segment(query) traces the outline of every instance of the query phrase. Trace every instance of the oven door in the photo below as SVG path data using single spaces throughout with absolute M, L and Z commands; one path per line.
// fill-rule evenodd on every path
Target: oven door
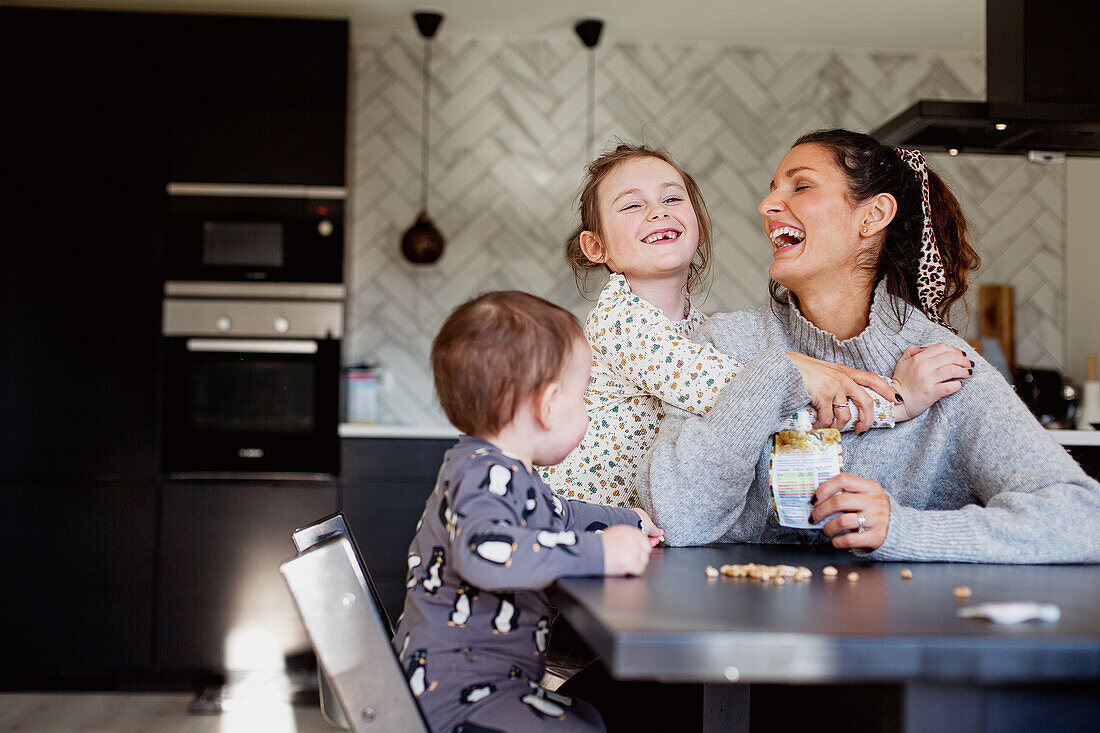
M 339 461 L 338 412 L 339 341 L 332 339 L 259 339 L 166 337 L 164 400 L 163 465 L 166 473 L 259 472 L 337 474 Z

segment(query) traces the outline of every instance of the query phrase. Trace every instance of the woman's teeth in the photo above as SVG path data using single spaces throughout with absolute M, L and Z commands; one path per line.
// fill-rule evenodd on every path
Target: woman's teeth
M 681 233 L 673 231 L 666 231 L 664 232 L 658 232 L 650 235 L 642 240 L 643 242 L 648 244 L 667 239 L 677 239 Z
M 783 226 L 775 229 L 770 232 L 769 236 L 774 245 L 780 249 L 800 243 L 805 239 L 805 233 L 793 227 L 787 226 Z

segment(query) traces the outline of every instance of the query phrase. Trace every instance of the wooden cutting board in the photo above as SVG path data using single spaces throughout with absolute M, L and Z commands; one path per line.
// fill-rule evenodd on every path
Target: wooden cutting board
M 989 336 L 997 339 L 1005 355 L 1010 370 L 1014 371 L 1016 366 L 1015 355 L 1014 290 L 1013 286 L 1005 284 L 986 284 L 979 287 L 979 337 Z

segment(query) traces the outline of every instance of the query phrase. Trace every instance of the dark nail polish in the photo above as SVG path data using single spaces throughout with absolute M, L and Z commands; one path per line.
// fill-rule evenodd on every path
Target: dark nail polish
M 972 360 L 970 360 L 970 364 L 972 368 L 973 367 L 975 366 L 975 362 Z
M 809 502 L 811 505 L 816 505 L 816 495 L 812 494 L 810 499 Z
M 968 355 L 967 354 L 965 351 L 962 351 L 962 353 L 964 357 Z
M 808 520 L 807 521 L 812 524 L 815 523 L 811 514 L 808 518 Z
M 973 370 L 972 368 L 968 368 L 968 374 L 972 375 L 973 374 Z
M 899 403 L 903 403 L 904 402 L 902 397 L 899 393 L 895 393 L 895 397 L 896 399 Z

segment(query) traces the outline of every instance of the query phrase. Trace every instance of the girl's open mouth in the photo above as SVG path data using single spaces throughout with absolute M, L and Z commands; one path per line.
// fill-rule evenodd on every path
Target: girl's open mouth
M 671 229 L 663 229 L 653 233 L 643 239 L 643 243 L 650 244 L 664 240 L 676 240 L 681 236 L 681 232 Z

